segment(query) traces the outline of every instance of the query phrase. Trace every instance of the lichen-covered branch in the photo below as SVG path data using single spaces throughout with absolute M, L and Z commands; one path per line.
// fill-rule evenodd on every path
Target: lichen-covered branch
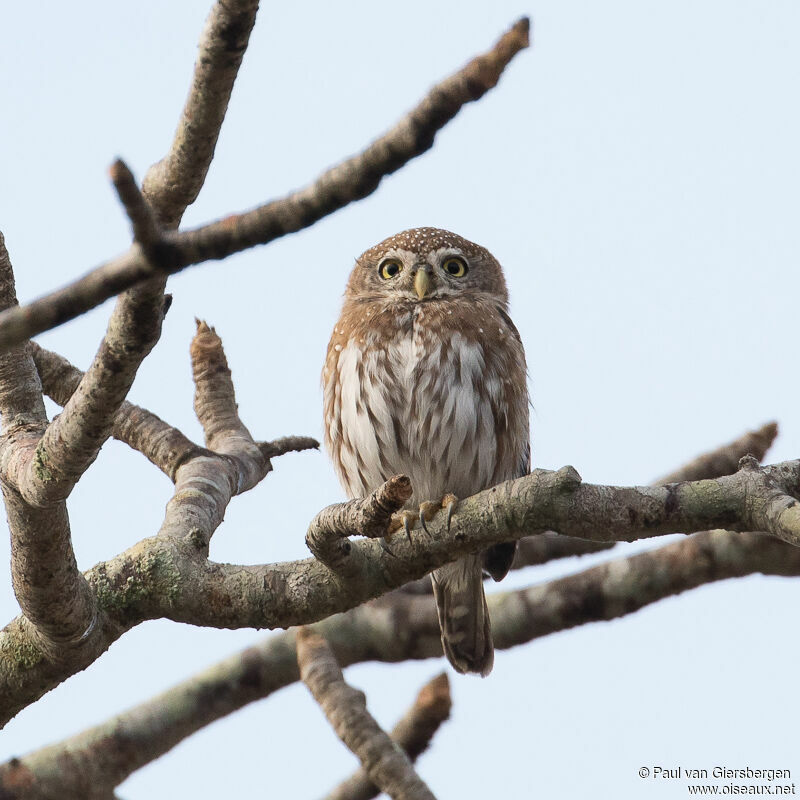
M 647 605 L 708 583 L 758 573 L 783 576 L 800 576 L 800 550 L 763 534 L 726 532 L 719 530 L 700 533 L 658 549 L 616 560 L 543 584 L 489 596 L 496 648 L 503 650 L 579 625 L 618 618 L 642 609 Z M 0 767 L 0 785 L 20 774 L 52 782 L 51 786 L 80 786 L 79 777 L 56 771 L 64 746 L 92 760 L 86 768 L 92 770 L 94 746 L 106 748 L 104 768 L 119 780 L 163 753 L 201 727 L 299 680 L 294 630 L 266 637 L 258 644 L 224 660 L 141 705 L 70 740 Z M 438 620 L 432 598 L 394 593 L 391 597 L 329 618 L 312 627 L 326 638 L 342 667 L 366 661 L 398 662 L 442 656 Z M 126 736 L 112 739 L 111 732 L 119 728 Z
M 761 462 L 778 434 L 777 422 L 770 422 L 755 431 L 749 432 L 735 440 L 710 452 L 701 455 L 668 475 L 653 482 L 654 485 L 715 478 L 734 473 L 738 468 L 740 458 L 750 454 Z M 551 531 L 520 540 L 512 568 L 516 569 L 567 557 L 589 554 L 614 547 L 615 542 L 595 542 L 558 535 Z
M 491 49 L 433 88 L 421 102 L 393 128 L 361 152 L 327 171 L 307 187 L 249 211 L 231 216 L 188 232 L 167 234 L 164 241 L 170 250 L 168 272 L 173 273 L 193 264 L 213 259 L 219 259 L 307 227 L 348 204 L 372 194 L 382 179 L 432 147 L 436 133 L 467 103 L 477 100 L 496 85 L 504 69 L 518 52 L 528 46 L 529 20 L 521 19 Z M 78 316 L 124 290 L 157 274 L 157 269 L 136 246 L 123 255 L 99 267 L 73 283 L 19 309 L 10 309 L 0 315 L 0 351 Z M 183 122 L 170 156 L 144 182 L 145 195 L 166 227 L 182 213 L 181 206 L 192 193 L 178 192 L 174 208 L 166 208 L 172 201 L 172 193 L 164 194 L 164 209 L 150 187 L 152 182 L 166 192 L 173 175 L 193 174 L 193 170 L 177 167 L 171 157 L 185 157 L 192 151 L 186 147 L 194 122 L 191 102 L 187 102 Z M 218 3 L 223 10 L 228 4 Z
M 365 694 L 348 686 L 331 649 L 323 637 L 306 628 L 301 628 L 296 635 L 297 655 L 301 678 L 321 707 L 334 730 L 347 747 L 358 757 L 370 779 L 394 800 L 433 800 L 434 796 L 416 773 L 409 758 L 380 727 L 367 710 Z
M 314 559 L 254 566 L 206 562 L 208 538 L 218 525 L 235 486 L 235 475 L 219 475 L 220 461 L 199 456 L 179 469 L 175 496 L 169 505 L 160 536 L 144 540 L 126 552 L 88 571 L 87 578 L 101 606 L 118 627 L 104 626 L 112 637 L 143 620 L 161 617 L 211 627 L 286 627 L 314 622 L 351 608 L 419 578 L 443 564 L 492 544 L 548 529 L 595 541 L 628 541 L 671 533 L 719 528 L 766 529 L 793 540 L 795 497 L 800 491 L 800 460 L 760 468 L 747 464 L 734 475 L 711 480 L 652 487 L 615 487 L 584 484 L 570 467 L 556 472 L 538 471 L 461 501 L 448 529 L 441 515 L 428 523 L 431 536 L 394 537 L 390 553 L 375 540 L 351 541 L 351 551 L 342 558 L 361 564 L 362 571 L 343 580 L 340 573 Z M 0 719 L 6 719 L 26 703 L 75 671 L 70 664 L 56 671 L 16 660 L 0 666 Z M 342 503 L 321 514 L 320 521 L 341 519 Z M 428 601 L 425 597 L 408 596 L 409 600 Z M 0 652 L 6 646 L 0 633 Z M 10 705 L 3 707 L 4 694 Z
M 406 754 L 412 763 L 427 749 L 434 735 L 443 722 L 450 718 L 451 700 L 447 673 L 441 673 L 425 685 L 420 691 L 414 703 L 408 711 L 399 721 L 390 733 L 390 737 Z M 370 800 L 380 794 L 380 788 L 371 781 L 365 770 L 361 768 L 343 782 L 327 795 L 326 800 Z
M 179 601 L 183 588 L 208 579 L 207 588 L 213 584 L 216 567 L 207 561 L 209 539 L 221 522 L 231 497 L 252 487 L 271 470 L 270 458 L 289 451 L 319 446 L 310 437 L 289 437 L 275 442 L 253 443 L 247 448 L 232 445 L 223 433 L 214 440 L 231 451 L 220 454 L 196 447 L 187 459 L 174 465 L 175 490 L 158 535 L 142 541 L 110 561 L 96 566 L 83 577 L 62 552 L 58 564 L 72 564 L 94 608 L 95 597 L 98 613 L 76 635 L 83 636 L 90 629 L 93 638 L 83 643 L 82 651 L 54 660 L 50 649 L 42 646 L 26 618 L 15 619 L 0 635 L 0 720 L 4 721 L 65 678 L 88 665 L 131 626 L 145 619 L 161 616 L 161 609 Z M 232 403 L 232 386 L 225 362 L 220 339 L 205 326 L 198 331 L 192 357 L 206 364 L 193 364 L 193 371 L 199 378 L 201 395 L 210 398 L 225 396 Z M 32 346 L 46 369 L 41 370 L 63 390 L 76 378 L 74 367 Z M 72 610 L 67 594 L 47 595 L 61 613 Z M 33 565 L 50 564 L 50 575 L 58 573 L 49 560 L 40 558 Z M 59 585 L 44 575 L 45 588 Z M 73 626 L 64 627 L 74 638 Z M 35 552 L 42 556 L 42 543 Z M 27 615 L 34 622 L 39 617 Z

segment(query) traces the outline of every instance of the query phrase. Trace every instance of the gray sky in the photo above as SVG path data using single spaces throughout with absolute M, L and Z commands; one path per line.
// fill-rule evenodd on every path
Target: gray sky
M 531 373 L 533 464 L 551 469 L 572 463 L 588 482 L 642 484 L 772 418 L 782 427 L 769 461 L 797 457 L 798 186 L 800 182 L 797 36 L 800 8 L 795 2 L 647 2 L 544 0 L 536 5 L 408 0 L 395 14 L 379 3 L 263 4 L 206 185 L 184 224 L 197 224 L 284 194 L 381 133 L 416 102 L 428 87 L 487 46 L 523 12 L 534 18 L 534 47 L 517 58 L 494 92 L 466 109 L 439 136 L 434 150 L 385 181 L 375 195 L 296 235 L 226 261 L 193 268 L 171 280 L 174 302 L 160 344 L 141 370 L 130 396 L 200 441 L 192 410 L 188 347 L 196 315 L 217 326 L 233 370 L 242 418 L 257 437 L 321 433 L 320 368 L 351 262 L 364 249 L 398 230 L 423 224 L 448 228 L 488 247 L 504 266 Z M 499 655 L 487 681 L 453 676 L 454 712 L 418 768 L 439 796 L 509 796 L 668 798 L 686 796 L 686 781 L 642 781 L 640 766 L 789 768 L 800 782 L 794 723 L 798 707 L 785 686 L 800 650 L 795 633 L 799 584 L 787 579 L 754 577 L 698 589 L 615 622 L 578 628 Z M 129 232 L 105 173 L 114 157 L 123 156 L 139 177 L 166 151 L 186 91 L 199 33 L 210 3 L 9 3 L 0 11 L 3 123 L 0 127 L 0 220 L 24 301 L 52 289 L 128 247 Z M 303 687 L 295 686 L 208 728 L 126 782 L 119 795 L 132 799 L 185 794 L 302 797 L 320 796 L 355 765 Z M 262 637 L 265 632 L 208 630 L 158 621 L 135 628 L 95 664 L 16 717 L 0 735 L 0 758 L 20 754 L 96 723 Z M 316 510 L 343 497 L 326 454 L 285 455 L 262 486 L 233 502 L 211 546 L 214 560 L 253 563 L 305 557 L 304 532 Z M 86 569 L 158 529 L 170 483 L 138 454 L 112 441 L 73 494 L 70 510 L 79 564 Z M 364 665 L 347 670 L 379 721 L 390 728 L 424 682 L 444 667 L 442 660 L 396 666 Z M 39 339 L 85 368 L 103 334 L 110 305 Z M 585 557 L 514 575 L 502 589 L 586 568 L 594 561 Z M 0 581 L 0 619 L 9 620 L 17 611 L 7 574 Z M 653 545 L 645 543 L 614 551 L 614 557 Z

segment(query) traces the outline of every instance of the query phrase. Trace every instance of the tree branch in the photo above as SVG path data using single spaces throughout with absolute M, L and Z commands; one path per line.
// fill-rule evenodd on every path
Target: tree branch
M 179 430 L 166 423 L 150 411 L 125 401 L 121 405 L 113 421 L 112 436 L 141 453 L 173 481 L 178 466 L 195 455 L 208 454 L 207 450 L 196 445 Z M 64 406 L 77 388 L 84 373 L 63 357 L 51 351 L 46 350 L 34 342 L 29 342 L 28 346 L 41 380 L 43 391 L 57 404 Z
M 522 19 L 507 32 L 488 53 L 474 59 L 462 69 L 433 88 L 417 107 L 388 132 L 370 145 L 361 153 L 328 170 L 310 185 L 283 198 L 184 233 L 169 234 L 164 238 L 169 251 L 160 267 L 170 274 L 204 261 L 222 258 L 302 229 L 356 200 L 366 197 L 376 189 L 382 179 L 431 148 L 436 134 L 466 103 L 477 100 L 496 85 L 502 72 L 514 56 L 528 45 L 528 19 Z M 0 315 L 0 351 L 81 315 L 117 293 L 157 274 L 155 267 L 145 258 L 140 248 L 133 248 L 123 255 L 101 266 L 69 285 L 18 309 L 10 309 Z M 149 189 L 149 176 L 145 180 L 146 196 L 161 217 L 169 221 L 175 218 L 175 212 L 162 212 Z M 153 173 L 153 181 L 163 174 L 160 170 Z M 161 179 L 161 186 L 169 185 L 167 179 Z
M 576 472 L 569 467 L 556 472 L 538 471 L 461 501 L 448 529 L 440 515 L 429 523 L 430 538 L 417 534 L 410 542 L 401 536 L 393 540 L 390 553 L 374 540 L 353 542 L 343 561 L 363 564 L 363 573 L 336 572 L 315 559 L 256 566 L 221 564 L 206 561 L 208 538 L 219 523 L 236 484 L 234 473 L 223 473 L 220 459 L 199 457 L 179 469 L 175 496 L 169 503 L 160 536 L 143 540 L 126 552 L 89 570 L 87 580 L 114 624 L 103 625 L 103 648 L 133 625 L 146 619 L 163 618 L 212 627 L 285 627 L 311 623 L 356 606 L 422 576 L 444 564 L 493 544 L 551 528 L 594 541 L 629 541 L 672 533 L 727 527 L 740 530 L 765 528 L 794 541 L 800 488 L 800 460 L 759 468 L 748 464 L 736 474 L 718 479 L 656 487 L 609 487 L 581 483 Z M 78 669 L 71 663 L 55 670 L 35 656 L 14 656 L 30 644 L 18 620 L 11 625 L 12 638 L 4 640 L 0 633 L 0 651 L 9 654 L 8 663 L 0 664 L 0 719 L 6 718 Z M 320 519 L 341 519 L 341 503 L 320 514 Z
M 750 453 L 761 462 L 778 434 L 777 422 L 769 422 L 756 431 L 750 432 L 723 446 L 700 456 L 661 479 L 654 481 L 652 485 L 658 485 L 720 477 L 734 473 L 738 468 L 739 460 Z M 512 568 L 516 569 L 527 566 L 540 564 L 557 559 L 588 554 L 612 548 L 616 542 L 594 542 L 558 535 L 551 530 L 542 534 L 520 540 Z
M 231 95 L 255 22 L 259 0 L 227 0 L 214 3 L 198 46 L 198 56 L 194 69 L 191 87 L 167 156 L 149 169 L 143 183 L 143 192 L 157 210 L 159 219 L 166 228 L 177 228 L 184 211 L 198 196 L 210 166 Z
M 266 452 L 255 443 L 249 431 L 239 418 L 232 378 L 220 339 L 213 328 L 209 328 L 206 323 L 197 320 L 197 330 L 190 349 L 195 388 L 194 411 L 203 428 L 207 447 L 217 454 L 227 456 L 236 462 L 237 481 L 236 492 L 240 493 L 258 484 L 272 467 L 264 454 Z
M 441 673 L 424 686 L 419 693 L 413 705 L 392 730 L 390 737 L 406 754 L 412 763 L 427 749 L 434 735 L 443 722 L 449 718 L 451 706 L 451 700 L 447 673 Z M 365 770 L 361 768 L 338 786 L 327 796 L 326 800 L 370 800 L 380 794 L 380 788 L 373 783 Z
M 34 364 L 23 345 L 0 355 L 0 410 L 4 430 L 0 441 L 0 474 L 11 538 L 11 560 L 12 582 L 16 598 L 29 623 L 27 629 L 31 645 L 53 656 L 63 648 L 80 646 L 90 634 L 96 622 L 95 599 L 84 577 L 78 569 L 72 546 L 70 526 L 65 504 L 61 502 L 44 509 L 31 506 L 16 488 L 14 478 L 30 468 L 41 471 L 40 480 L 47 479 L 46 466 L 37 459 L 40 436 L 47 423 L 39 380 Z M 0 306 L 12 307 L 16 302 L 15 284 L 12 266 L 3 238 L 0 233 Z
M 338 573 L 357 574 L 363 570 L 364 564 L 353 556 L 353 550 L 347 537 L 357 530 L 360 535 L 370 538 L 386 537 L 392 515 L 402 508 L 413 492 L 409 478 L 405 476 L 394 476 L 367 497 L 350 501 L 326 508 L 312 520 L 306 535 L 306 544 L 317 559 Z
M 579 625 L 626 616 L 652 603 L 711 582 L 754 574 L 800 576 L 800 550 L 762 534 L 715 531 L 700 533 L 661 548 L 614 561 L 540 585 L 488 596 L 496 648 L 507 649 Z M 75 752 L 90 774 L 95 763 L 118 782 L 204 726 L 299 680 L 294 630 L 265 637 L 260 643 L 222 661 L 139 706 L 80 735 L 0 767 L 0 787 L 22 774 L 49 782 L 66 792 L 84 785 L 68 771 L 58 772 L 63 751 Z M 312 627 L 328 641 L 342 667 L 367 661 L 396 662 L 442 656 L 438 620 L 432 598 L 395 595 L 332 617 Z M 106 761 L 101 764 L 92 749 L 102 747 Z M 112 736 L 121 729 L 125 736 Z
M 702 454 L 687 464 L 655 481 L 655 485 L 699 480 L 718 477 L 731 474 L 737 471 L 740 459 L 749 454 L 761 462 L 778 434 L 778 422 L 771 421 L 755 431 L 750 431 L 737 439 L 710 452 Z
M 208 169 L 232 88 L 255 18 L 257 2 L 219 3 L 213 9 L 200 44 L 200 58 L 196 66 L 193 84 L 175 141 L 161 169 L 150 172 L 144 196 L 139 193 L 129 169 L 119 160 L 112 166 L 111 176 L 134 230 L 134 249 L 140 252 L 158 278 L 123 294 L 118 300 L 106 333 L 93 363 L 64 407 L 64 412 L 48 427 L 37 447 L 35 457 L 28 459 L 24 473 L 19 469 L 4 474 L 31 505 L 44 506 L 66 498 L 110 434 L 117 411 L 124 400 L 141 363 L 160 337 L 164 305 L 163 290 L 169 251 L 156 218 L 164 219 L 168 225 L 176 227 L 188 202 L 196 196 Z M 190 120 L 186 115 L 203 114 L 202 119 Z
M 306 628 L 301 628 L 296 635 L 297 655 L 301 678 L 321 707 L 338 736 L 359 759 L 370 779 L 394 800 L 433 800 L 434 796 L 416 773 L 409 758 L 378 725 L 366 708 L 366 699 L 364 693 L 349 686 L 345 681 L 341 670 L 330 647 L 322 637 Z

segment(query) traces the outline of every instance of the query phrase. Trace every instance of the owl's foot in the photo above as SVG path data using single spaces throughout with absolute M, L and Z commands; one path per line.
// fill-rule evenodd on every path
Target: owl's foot
M 449 493 L 442 497 L 439 502 L 427 501 L 420 504 L 418 511 L 410 510 L 402 510 L 392 515 L 389 527 L 389 536 L 401 528 L 405 531 L 407 539 L 411 542 L 411 531 L 419 520 L 421 528 L 427 536 L 431 536 L 426 523 L 431 521 L 440 510 L 446 510 L 446 526 L 449 531 L 452 517 L 459 499 L 453 494 Z
M 402 528 L 405 532 L 407 538 L 410 543 L 411 540 L 411 531 L 415 526 L 417 521 L 422 518 L 419 512 L 411 510 L 401 510 L 393 514 L 389 524 L 388 539 L 394 533 Z
M 429 534 L 426 523 L 432 520 L 439 511 L 443 509 L 446 511 L 446 525 L 449 530 L 453 513 L 458 502 L 458 498 L 453 493 L 448 493 L 442 497 L 439 502 L 432 502 L 430 501 L 422 503 L 419 508 L 419 518 L 421 526 L 428 536 Z

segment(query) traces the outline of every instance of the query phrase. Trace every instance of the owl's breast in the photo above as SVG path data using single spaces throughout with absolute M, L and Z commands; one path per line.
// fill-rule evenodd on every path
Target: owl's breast
M 407 317 L 398 315 L 392 328 L 379 330 L 362 329 L 334 349 L 325 375 L 326 442 L 349 496 L 363 496 L 393 474 L 409 474 L 415 490 L 414 501 L 439 497 L 449 491 L 464 497 L 493 484 L 498 476 L 518 468 L 499 465 L 497 459 L 513 457 L 497 433 L 508 428 L 508 375 L 503 376 L 503 364 L 478 340 L 449 321 L 447 310 L 418 303 Z

